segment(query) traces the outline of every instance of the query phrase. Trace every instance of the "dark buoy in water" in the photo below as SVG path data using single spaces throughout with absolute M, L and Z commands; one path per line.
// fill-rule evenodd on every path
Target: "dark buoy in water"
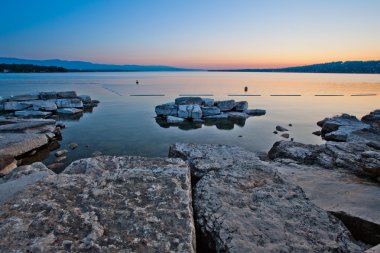
M 244 88 L 245 93 L 246 92 L 248 91 L 248 87 L 246 85 Z
M 138 79 L 137 81 L 136 79 L 136 85 L 140 84 L 139 83 Z

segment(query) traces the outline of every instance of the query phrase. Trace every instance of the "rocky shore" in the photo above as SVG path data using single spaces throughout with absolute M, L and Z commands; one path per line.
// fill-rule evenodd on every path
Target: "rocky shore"
M 380 189 L 379 185 L 380 155 L 380 109 L 360 119 L 346 114 L 325 119 L 319 122 L 322 137 L 329 141 L 321 145 L 310 145 L 289 141 L 281 141 L 274 144 L 266 158 L 238 147 L 220 145 L 175 143 L 169 149 L 169 158 L 154 158 L 101 156 L 79 160 L 71 164 L 60 174 L 55 174 L 40 163 L 18 167 L 1 177 L 0 220 L 0 252 L 100 252 L 365 252 L 376 252 L 380 243 Z M 195 118 L 186 118 L 191 122 Z
M 50 152 L 60 147 L 59 142 L 62 138 L 61 131 L 65 126 L 60 120 L 62 119 L 79 118 L 87 111 L 98 105 L 99 101 L 92 100 L 90 96 L 84 95 L 78 96 L 75 91 L 64 91 L 62 92 L 40 92 L 9 97 L 0 99 L 0 175 L 7 174 L 19 164 L 30 163 L 34 156 L 39 158 L 35 160 L 42 160 L 41 157 L 48 156 Z

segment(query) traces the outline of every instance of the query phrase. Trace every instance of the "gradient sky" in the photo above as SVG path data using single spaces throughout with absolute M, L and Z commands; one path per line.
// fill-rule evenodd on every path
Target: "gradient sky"
M 102 63 L 129 64 L 154 64 L 202 68 L 242 68 L 281 67 L 342 60 L 380 60 L 380 0 L 320 0 L 316 1 L 300 0 L 111 0 L 0 0 L 0 56 L 34 59 L 48 59 L 57 58 L 69 60 L 81 60 Z

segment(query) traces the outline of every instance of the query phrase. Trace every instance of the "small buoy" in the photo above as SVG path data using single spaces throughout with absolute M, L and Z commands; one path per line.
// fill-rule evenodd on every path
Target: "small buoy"
M 248 87 L 246 86 L 245 85 L 244 91 L 247 92 L 248 91 Z
M 138 79 L 137 81 L 136 79 L 136 85 L 140 84 L 139 83 Z

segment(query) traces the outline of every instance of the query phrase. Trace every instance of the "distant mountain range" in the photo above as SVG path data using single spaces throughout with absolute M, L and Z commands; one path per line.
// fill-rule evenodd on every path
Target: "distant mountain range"
M 347 62 L 337 61 L 339 62 L 334 62 L 318 64 L 309 65 L 305 66 L 289 67 L 285 68 L 265 69 L 240 69 L 218 70 L 209 70 L 212 71 L 217 71 L 240 72 L 285 72 L 308 73 L 361 73 L 380 74 L 380 61 L 345 61 Z
M 0 63 L 7 64 L 29 64 L 41 66 L 49 66 L 62 67 L 69 70 L 84 71 L 193 71 L 197 69 L 189 69 L 173 67 L 169 66 L 153 65 L 125 65 L 105 64 L 101 64 L 89 62 L 81 61 L 72 61 L 56 59 L 46 60 L 38 60 L 22 59 L 14 58 L 0 57 Z

